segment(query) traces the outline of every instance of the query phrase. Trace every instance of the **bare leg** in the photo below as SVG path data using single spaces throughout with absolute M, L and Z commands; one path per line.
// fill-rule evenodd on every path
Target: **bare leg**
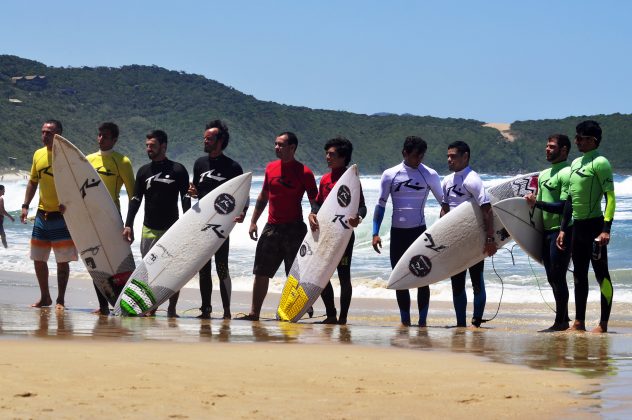
M 57 263 L 57 270 L 58 292 L 58 296 L 56 300 L 56 309 L 63 309 L 65 305 L 65 294 L 68 282 L 69 276 L 69 265 L 68 261 L 63 263 Z
M 38 282 L 41 296 L 39 301 L 30 306 L 38 308 L 41 307 L 46 307 L 52 305 L 52 300 L 49 292 L 49 288 L 48 279 L 49 275 L 48 266 L 46 261 L 34 261 L 34 264 L 36 275 Z
M 255 277 L 253 289 L 252 306 L 250 315 L 257 317 L 259 317 L 263 303 L 267 294 L 269 283 L 269 279 L 268 277 L 256 275 Z

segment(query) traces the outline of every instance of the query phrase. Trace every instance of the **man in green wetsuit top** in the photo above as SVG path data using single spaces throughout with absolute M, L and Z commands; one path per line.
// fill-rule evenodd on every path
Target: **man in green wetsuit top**
M 541 209 L 544 228 L 542 248 L 542 258 L 548 281 L 552 289 L 556 304 L 556 315 L 554 325 L 543 331 L 562 331 L 568 329 L 569 325 L 568 308 L 569 292 L 566 280 L 566 273 L 570 259 L 570 246 L 572 235 L 572 229 L 569 225 L 564 234 L 565 250 L 557 248 L 556 241 L 560 230 L 563 208 L 568 195 L 568 191 L 570 175 L 570 166 L 567 160 L 571 148 L 571 144 L 568 136 L 561 134 L 554 134 L 548 137 L 546 147 L 546 160 L 552 164 L 551 168 L 543 170 L 539 175 L 537 197 L 531 193 L 525 197 L 530 206 Z
M 612 305 L 613 289 L 608 269 L 607 256 L 607 248 L 610 238 L 610 232 L 615 210 L 615 199 L 612 169 L 608 160 L 600 155 L 597 150 L 602 138 L 602 129 L 596 121 L 586 120 L 576 126 L 575 142 L 582 156 L 574 160 L 570 167 L 569 192 L 565 205 L 561 228 L 557 241 L 558 248 L 566 249 L 565 232 L 572 215 L 573 223 L 572 259 L 574 266 L 576 317 L 571 330 L 585 330 L 585 316 L 588 293 L 588 273 L 589 263 L 592 263 L 595 276 L 600 286 L 601 298 L 601 313 L 599 325 L 591 331 L 598 334 L 606 332 Z M 605 211 L 602 212 L 601 203 L 605 196 Z

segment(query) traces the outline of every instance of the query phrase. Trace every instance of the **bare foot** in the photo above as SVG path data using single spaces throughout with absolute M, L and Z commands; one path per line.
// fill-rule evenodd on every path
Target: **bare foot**
M 585 324 L 583 321 L 575 320 L 569 329 L 569 330 L 576 331 L 586 331 Z
M 100 308 L 92 311 L 91 313 L 97 315 L 101 315 L 106 316 L 110 314 L 110 312 L 109 308 Z
M 601 326 L 603 325 L 599 325 L 590 332 L 598 334 L 606 333 L 607 331 L 607 327 L 605 328 Z
M 37 308 L 46 307 L 50 306 L 52 304 L 52 300 L 49 298 L 47 299 L 42 299 L 39 301 L 31 305 L 31 307 Z
M 55 306 L 55 310 L 58 311 L 63 311 L 65 310 L 65 306 L 63 304 L 57 303 Z

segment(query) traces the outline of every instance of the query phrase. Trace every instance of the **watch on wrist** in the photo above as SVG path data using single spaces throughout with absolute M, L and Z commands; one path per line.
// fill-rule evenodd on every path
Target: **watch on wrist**
M 27 204 L 22 204 L 21 208 L 23 209 L 27 209 L 27 210 L 29 209 L 29 205 Z

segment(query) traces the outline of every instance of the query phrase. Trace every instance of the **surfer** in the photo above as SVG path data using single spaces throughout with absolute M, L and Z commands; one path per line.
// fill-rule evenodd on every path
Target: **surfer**
M 60 121 L 51 119 L 45 122 L 42 127 L 41 136 L 44 147 L 35 151 L 29 181 L 27 185 L 21 212 L 21 222 L 25 224 L 28 216 L 29 206 L 39 186 L 39 202 L 32 233 L 30 257 L 33 261 L 41 295 L 40 300 L 30 306 L 39 308 L 50 306 L 52 302 L 49 290 L 49 270 L 47 262 L 52 248 L 54 252 L 57 268 L 58 295 L 56 301 L 56 310 L 63 310 L 65 303 L 65 295 L 69 274 L 69 261 L 77 261 L 78 257 L 77 252 L 62 215 L 65 209 L 59 202 L 54 182 L 52 163 L 52 147 L 55 134 L 62 135 L 63 127 Z
M 209 155 L 198 158 L 195 162 L 193 170 L 193 181 L 190 185 L 188 193 L 192 197 L 201 199 L 207 194 L 228 180 L 243 174 L 242 167 L 236 162 L 223 153 L 229 142 L 230 136 L 228 128 L 225 123 L 220 120 L 213 120 L 207 124 L 204 134 L 204 152 Z M 223 319 L 231 319 L 230 305 L 232 284 L 229 272 L 228 262 L 230 237 L 228 237 L 215 254 L 215 268 L 220 281 L 220 291 L 223 307 Z M 212 286 L 211 272 L 212 266 L 212 256 L 199 273 L 199 283 L 201 299 L 201 314 L 197 318 L 210 319 L 212 310 L 211 304 Z M 235 220 L 239 223 L 243 222 L 248 206 L 243 211 Z
M 251 220 L 249 231 L 250 238 L 257 242 L 253 272 L 255 276 L 253 287 L 252 306 L 249 314 L 235 319 L 255 321 L 259 320 L 262 305 L 268 290 L 269 280 L 276 272 L 283 261 L 285 266 L 285 272 L 287 276 L 303 239 L 308 230 L 303 220 L 301 202 L 305 191 L 313 209 L 318 191 L 313 173 L 307 166 L 295 159 L 295 154 L 299 141 L 293 132 L 283 132 L 275 138 L 275 153 L 279 159 L 269 163 L 266 167 L 262 190 L 257 199 Z M 269 202 L 268 220 L 258 238 L 257 222 Z
M 316 198 L 316 203 L 308 217 L 310 228 L 314 231 L 319 228 L 317 217 L 317 212 L 337 182 L 344 173 L 351 160 L 353 149 L 352 143 L 344 137 L 336 137 L 326 142 L 325 146 L 327 166 L 332 170 L 323 176 L 320 181 L 318 194 Z M 321 293 L 321 297 L 326 307 L 326 319 L 321 322 L 325 324 L 336 324 L 345 325 L 352 296 L 351 274 L 350 269 L 355 236 L 353 232 L 344 253 L 339 263 L 337 269 L 341 290 L 340 299 L 341 311 L 338 319 L 335 305 L 333 288 L 330 281 Z M 355 229 L 366 215 L 367 211 L 362 191 L 357 216 L 348 219 L 349 224 Z
M 114 122 L 105 122 L 98 127 L 97 141 L 100 150 L 85 157 L 95 169 L 102 180 L 120 213 L 120 203 L 119 196 L 122 187 L 124 184 L 130 201 L 134 194 L 134 177 L 133 168 L 130 159 L 126 156 L 113 150 L 119 136 L 119 128 Z M 93 282 L 99 303 L 99 309 L 93 312 L 97 314 L 106 315 L 110 314 L 109 304 L 106 298 L 99 290 L 94 282 Z M 120 289 L 115 292 L 120 293 Z
M 151 248 L 178 219 L 179 215 L 177 203 L 179 195 L 183 212 L 190 209 L 190 198 L 187 194 L 189 186 L 189 176 L 185 167 L 179 163 L 169 160 L 166 155 L 168 140 L 167 134 L 161 130 L 152 130 L 146 136 L 146 151 L 151 162 L 143 166 L 137 171 L 134 189 L 134 194 L 130 202 L 123 235 L 131 244 L 134 239 L 133 225 L 135 217 L 140 207 L 143 197 L 145 197 L 145 209 L 140 248 L 143 258 Z M 169 298 L 168 317 L 178 317 L 176 309 L 179 293 L 178 291 Z
M 377 253 L 381 253 L 382 242 L 379 233 L 389 195 L 393 198 L 393 209 L 390 234 L 390 260 L 392 269 L 412 243 L 426 230 L 426 226 L 424 210 L 427 199 L 431 190 L 438 202 L 442 202 L 443 196 L 440 178 L 436 171 L 422 163 L 428 145 L 421 137 L 410 136 L 405 139 L 402 151 L 403 161 L 399 164 L 383 172 L 381 179 L 379 197 L 374 213 L 372 246 Z M 411 326 L 410 307 L 411 303 L 410 292 L 406 290 L 396 290 L 396 296 L 402 324 L 406 326 Z M 419 327 L 425 327 L 429 304 L 430 293 L 428 285 L 417 289 L 417 299 L 419 314 Z
M 552 164 L 551 168 L 546 169 L 539 173 L 537 196 L 529 193 L 525 198 L 531 207 L 541 208 L 544 230 L 542 248 L 542 259 L 546 272 L 548 281 L 552 289 L 556 304 L 556 317 L 553 325 L 545 331 L 562 331 L 568 329 L 569 325 L 568 308 L 569 293 L 566 278 L 566 273 L 570 259 L 570 246 L 572 235 L 572 229 L 570 225 L 566 230 L 564 250 L 557 248 L 556 241 L 560 230 L 563 207 L 568 195 L 570 171 L 570 166 L 567 160 L 571 147 L 570 139 L 564 134 L 554 134 L 548 137 L 546 147 L 546 160 Z
M 6 236 L 3 225 L 5 214 L 13 222 L 15 221 L 13 217 L 7 212 L 4 206 L 4 199 L 3 197 L 5 193 L 5 187 L 2 185 L 0 185 L 0 236 L 2 243 L 5 248 L 8 248 L 7 239 L 6 241 Z
M 482 209 L 485 231 L 487 236 L 483 248 L 485 255 L 492 256 L 497 252 L 497 246 L 495 242 L 493 226 L 493 215 L 490 201 L 479 175 L 469 167 L 470 149 L 466 142 L 456 141 L 449 144 L 447 153 L 448 167 L 452 173 L 446 176 L 442 181 L 443 197 L 440 216 L 447 214 L 450 210 L 467 201 L 474 200 Z M 483 273 L 484 267 L 484 259 L 468 269 L 451 277 L 453 297 L 453 304 L 455 309 L 457 321 L 457 327 L 466 327 L 466 319 L 467 297 L 465 289 L 466 272 L 469 271 L 474 295 L 474 311 L 471 323 L 476 327 L 480 327 L 486 302 L 486 296 Z
M 613 300 L 613 288 L 608 269 L 607 246 L 609 242 L 611 227 L 615 211 L 615 198 L 612 168 L 608 160 L 597 152 L 602 139 L 602 130 L 597 121 L 586 120 L 576 126 L 575 143 L 582 155 L 573 161 L 570 168 L 569 193 L 565 204 L 561 230 L 557 238 L 557 246 L 563 250 L 567 247 L 566 230 L 572 217 L 573 223 L 571 252 L 574 269 L 574 288 L 576 307 L 576 316 L 571 330 L 585 330 L 585 316 L 588 293 L 588 271 L 590 262 L 601 290 L 601 311 L 599 325 L 591 331 L 597 333 L 606 333 Z M 602 212 L 601 203 L 602 197 L 606 197 L 605 211 Z

